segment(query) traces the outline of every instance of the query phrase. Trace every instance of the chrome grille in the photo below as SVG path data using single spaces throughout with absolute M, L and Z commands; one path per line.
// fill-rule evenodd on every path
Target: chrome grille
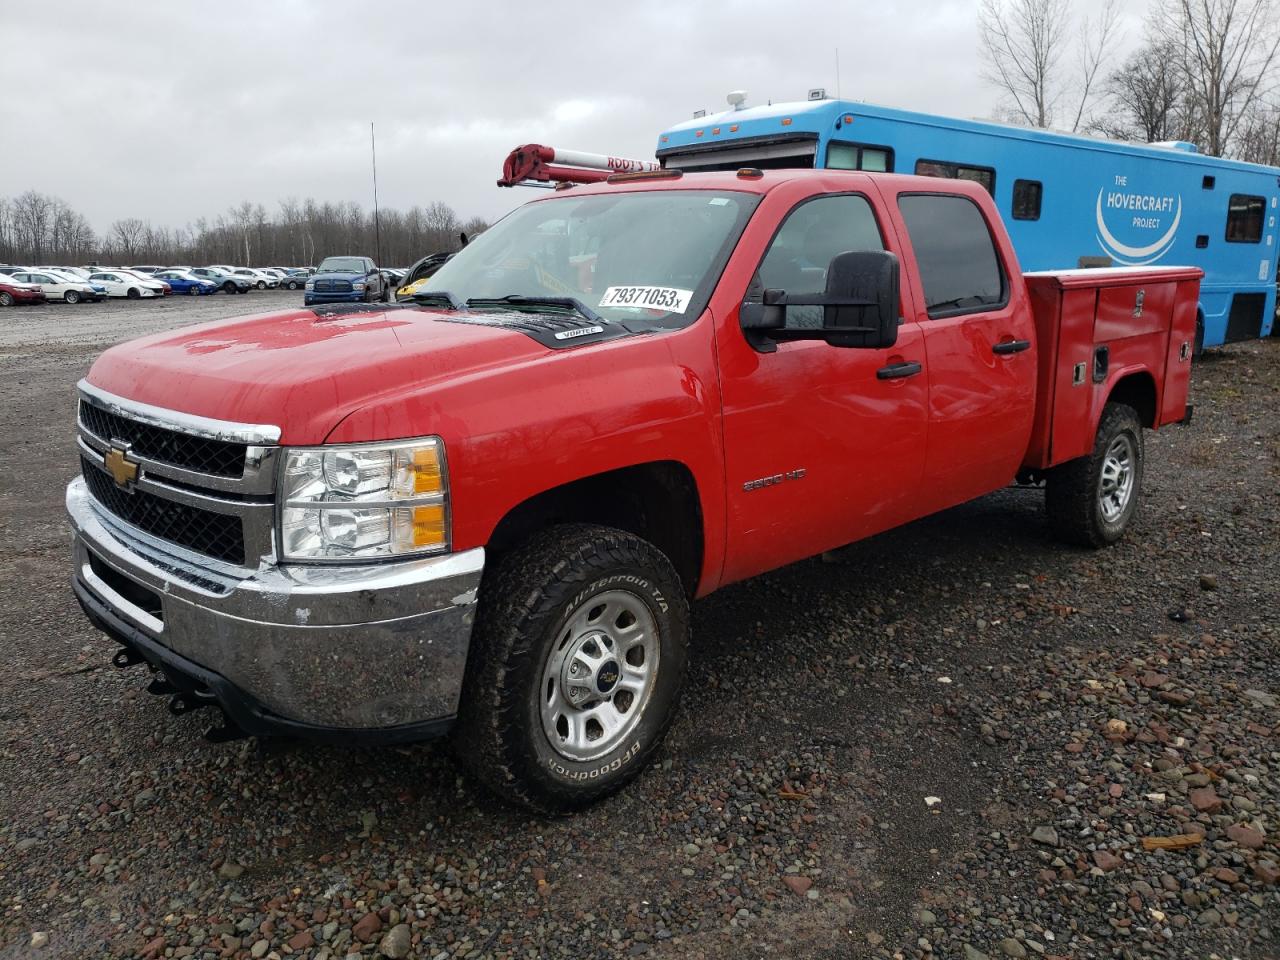
M 81 469 L 90 493 L 96 501 L 112 514 L 151 535 L 224 562 L 242 566 L 245 560 L 245 548 L 243 524 L 239 516 L 213 512 L 181 503 L 138 489 L 122 490 L 101 468 L 82 455 Z
M 201 437 L 179 432 L 118 415 L 81 399 L 79 415 L 83 428 L 105 442 L 117 441 L 128 446 L 135 455 L 201 473 L 227 477 L 240 477 L 244 473 L 246 445 Z

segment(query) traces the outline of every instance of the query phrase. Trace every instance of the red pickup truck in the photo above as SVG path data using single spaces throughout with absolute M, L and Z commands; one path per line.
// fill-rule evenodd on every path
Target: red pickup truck
M 690 601 L 726 585 L 956 505 L 1015 482 L 1044 483 L 1050 528 L 1067 542 L 1102 547 L 1121 536 L 1139 506 L 1144 431 L 1185 420 L 1200 271 L 1193 268 L 1091 270 L 1022 276 L 992 198 L 975 183 L 853 172 L 749 170 L 631 174 L 554 193 L 517 209 L 450 260 L 408 304 L 305 308 L 188 328 L 119 345 L 102 354 L 78 388 L 79 475 L 66 491 L 74 538 L 74 589 L 89 618 L 119 645 L 117 664 L 149 663 L 174 712 L 217 705 L 226 721 L 210 735 L 293 734 L 349 742 L 405 741 L 449 733 L 463 761 L 499 794 L 544 810 L 574 808 L 619 787 L 645 766 L 673 716 L 686 667 Z

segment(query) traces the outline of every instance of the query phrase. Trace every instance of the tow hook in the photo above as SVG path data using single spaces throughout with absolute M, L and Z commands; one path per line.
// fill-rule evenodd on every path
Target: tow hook
M 131 648 L 122 646 L 112 657 L 112 662 L 114 666 L 120 669 L 126 669 L 145 662 L 144 658 L 142 657 Z

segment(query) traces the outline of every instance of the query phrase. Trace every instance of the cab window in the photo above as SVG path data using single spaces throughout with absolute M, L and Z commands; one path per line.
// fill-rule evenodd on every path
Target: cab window
M 1007 302 L 1007 286 L 991 232 L 978 206 L 967 197 L 950 195 L 915 194 L 900 196 L 899 205 L 915 255 L 930 318 L 988 311 Z
M 792 296 L 825 293 L 827 269 L 837 254 L 854 251 L 877 251 L 886 249 L 871 205 L 864 197 L 857 195 L 829 195 L 806 201 L 792 211 L 776 234 L 757 272 L 753 290 L 780 289 Z M 813 329 L 822 327 L 824 311 L 822 306 L 793 305 L 786 308 L 786 328 Z

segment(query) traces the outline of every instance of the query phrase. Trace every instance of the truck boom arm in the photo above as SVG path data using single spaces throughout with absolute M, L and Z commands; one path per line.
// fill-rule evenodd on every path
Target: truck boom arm
M 638 160 L 579 151 L 561 150 L 538 144 L 527 144 L 514 148 L 504 161 L 502 176 L 497 182 L 498 186 L 509 187 L 520 185 L 550 187 L 554 182 L 589 183 L 602 181 L 614 173 L 651 171 L 659 169 L 659 162 L 652 160 Z

